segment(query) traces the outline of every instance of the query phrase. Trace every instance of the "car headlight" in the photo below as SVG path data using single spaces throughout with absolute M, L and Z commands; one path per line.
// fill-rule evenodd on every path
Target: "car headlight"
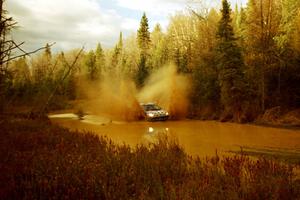
M 154 114 L 153 113 L 149 113 L 148 115 L 147 113 L 148 117 L 154 117 Z

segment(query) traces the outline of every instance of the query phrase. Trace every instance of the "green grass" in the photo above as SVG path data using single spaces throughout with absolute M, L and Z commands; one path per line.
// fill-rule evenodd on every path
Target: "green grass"
M 293 166 L 262 158 L 255 160 L 242 156 L 225 157 L 221 158 L 217 156 L 204 159 L 189 157 L 175 141 L 162 135 L 156 144 L 151 144 L 147 146 L 140 145 L 133 149 L 125 145 L 116 145 L 106 137 L 99 137 L 91 133 L 72 132 L 66 129 L 52 125 L 49 121 L 29 120 L 5 117 L 0 120 L 1 131 L 0 148 L 0 199 L 250 199 L 300 199 L 300 182 L 293 174 Z

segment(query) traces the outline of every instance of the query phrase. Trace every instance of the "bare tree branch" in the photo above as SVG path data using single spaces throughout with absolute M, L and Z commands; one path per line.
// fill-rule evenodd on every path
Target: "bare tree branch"
M 24 53 L 25 54 L 18 55 L 7 59 L 1 62 L 0 61 L 0 65 L 4 64 L 10 61 L 20 57 L 27 56 L 28 56 L 35 53 L 39 51 L 47 48 L 47 46 L 45 46 L 40 48 L 39 48 L 33 51 Z M 55 42 L 51 44 L 50 43 L 49 47 L 53 46 L 55 43 Z
M 24 44 L 26 42 L 23 42 L 17 45 L 13 40 L 12 42 L 15 46 L 14 50 L 16 48 L 17 48 L 25 54 L 27 54 L 27 52 L 23 50 L 20 46 Z
M 22 52 L 26 54 L 27 52 L 24 51 L 19 47 L 25 43 L 26 42 L 21 42 L 20 44 L 16 44 L 14 41 L 10 41 L 11 45 L 11 46 L 1 53 L 4 53 L 9 52 L 17 48 L 21 50 Z
M 5 24 L 6 22 L 14 20 L 11 18 L 13 17 L 7 18 L 6 18 L 2 16 L 2 19 L 5 19 L 1 21 L 1 25 Z M 16 23 L 15 21 L 14 23 Z
M 9 29 L 11 28 L 17 24 L 17 22 L 15 22 L 11 24 L 8 24 L 5 26 L 7 30 L 11 30 Z

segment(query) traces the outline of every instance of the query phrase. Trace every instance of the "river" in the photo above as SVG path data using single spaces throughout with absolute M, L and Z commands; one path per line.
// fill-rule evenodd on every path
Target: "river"
M 178 121 L 154 122 L 139 121 L 135 122 L 109 121 L 109 119 L 102 117 L 90 115 L 85 116 L 83 120 L 78 120 L 77 116 L 70 113 L 58 114 L 49 115 L 52 122 L 72 130 L 91 131 L 97 134 L 106 136 L 115 142 L 121 144 L 125 143 L 133 147 L 142 143 L 154 142 L 158 133 L 167 133 L 171 138 L 175 138 L 189 155 L 206 156 L 216 155 L 216 150 L 219 155 L 235 152 L 245 151 L 254 152 L 261 152 L 281 155 L 282 154 L 297 157 L 300 161 L 300 130 L 284 129 L 244 124 L 228 123 L 223 123 L 215 121 L 184 120 Z

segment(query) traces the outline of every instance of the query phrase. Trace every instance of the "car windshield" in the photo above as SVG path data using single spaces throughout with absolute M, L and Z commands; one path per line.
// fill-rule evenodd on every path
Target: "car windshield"
M 143 105 L 144 110 L 147 111 L 153 111 L 160 110 L 162 109 L 158 106 L 153 104 L 149 104 L 147 105 Z

